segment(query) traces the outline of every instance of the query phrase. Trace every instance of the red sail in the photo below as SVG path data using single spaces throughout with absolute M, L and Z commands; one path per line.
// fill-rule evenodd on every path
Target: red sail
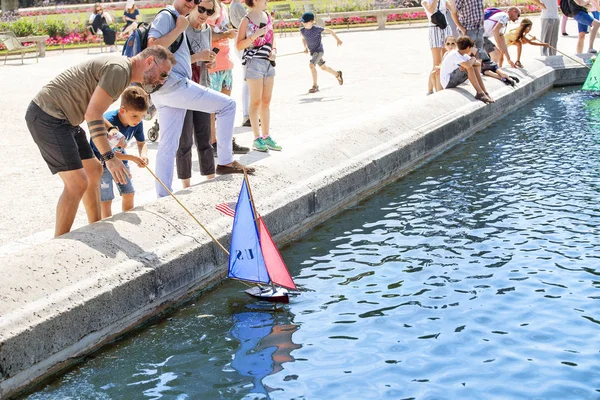
M 292 290 L 297 290 L 292 278 L 276 246 L 273 241 L 269 232 L 261 216 L 258 220 L 259 235 L 263 257 L 269 276 L 273 283 Z

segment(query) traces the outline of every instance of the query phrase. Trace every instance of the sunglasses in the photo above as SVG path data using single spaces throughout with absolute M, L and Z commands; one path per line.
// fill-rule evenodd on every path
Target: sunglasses
M 200 0 L 193 0 L 193 1 L 195 5 L 197 5 L 202 1 Z M 187 2 L 191 2 L 192 0 L 184 0 Z
M 164 72 L 160 72 L 159 77 L 163 80 L 168 78 L 169 74 Z M 153 60 L 156 66 L 160 68 L 160 67 L 155 58 L 154 60 Z
M 448 46 L 452 45 L 456 45 L 456 43 L 454 42 L 448 42 L 444 44 Z
M 208 15 L 206 16 L 211 16 L 215 13 L 215 9 L 208 9 L 202 6 L 198 6 L 198 11 L 200 14 L 205 13 Z

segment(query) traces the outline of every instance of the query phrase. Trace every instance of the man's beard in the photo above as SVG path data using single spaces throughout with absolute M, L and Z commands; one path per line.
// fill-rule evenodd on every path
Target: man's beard
M 143 77 L 143 81 L 141 86 L 144 91 L 149 94 L 155 92 L 163 86 L 162 84 L 156 83 L 152 83 L 153 79 L 152 74 L 148 72 L 146 72 Z

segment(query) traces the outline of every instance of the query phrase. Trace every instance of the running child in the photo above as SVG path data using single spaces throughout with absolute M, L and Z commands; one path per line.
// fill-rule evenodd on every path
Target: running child
M 121 104 L 119 110 L 107 111 L 104 115 L 105 122 L 108 128 L 109 140 L 114 149 L 116 158 L 121 159 L 129 171 L 128 160 L 133 161 L 141 168 L 148 164 L 147 149 L 143 127 L 142 119 L 149 106 L 149 97 L 144 90 L 136 86 L 130 86 L 121 94 Z M 112 202 L 114 198 L 113 185 L 113 177 L 103 162 L 103 172 L 100 185 L 101 199 L 101 215 L 102 219 L 112 216 Z M 117 187 L 122 198 L 122 211 L 127 211 L 134 208 L 134 196 L 135 192 L 131 178 L 127 177 L 127 183 L 123 184 L 117 183 Z M 126 154 L 125 149 L 128 141 L 135 136 L 138 148 L 139 156 Z M 90 140 L 91 147 L 97 158 L 101 160 L 100 154 L 94 143 Z
M 301 17 L 300 22 L 302 22 L 303 26 L 300 30 L 304 46 L 304 52 L 311 55 L 310 65 L 313 81 L 313 85 L 309 92 L 310 93 L 316 93 L 319 89 L 317 82 L 317 75 L 316 64 L 323 70 L 335 76 L 341 86 L 343 83 L 342 70 L 337 71 L 325 65 L 325 61 L 323 60 L 324 50 L 322 43 L 322 36 L 323 32 L 331 34 L 336 39 L 338 47 L 342 45 L 342 42 L 336 34 L 330 29 L 320 27 L 314 25 L 315 14 L 306 11 Z

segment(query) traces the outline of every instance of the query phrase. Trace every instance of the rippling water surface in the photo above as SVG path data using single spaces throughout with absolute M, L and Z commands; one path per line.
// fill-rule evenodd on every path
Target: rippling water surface
M 126 338 L 33 395 L 29 399 L 249 399 L 260 398 L 283 399 L 500 399 L 600 399 L 600 241 L 599 237 L 600 99 L 578 92 L 554 91 L 464 142 L 378 194 L 324 224 L 281 252 L 303 293 L 288 305 L 276 307 L 256 303 L 239 291 L 244 288 L 238 283 L 227 283 L 165 320 Z

